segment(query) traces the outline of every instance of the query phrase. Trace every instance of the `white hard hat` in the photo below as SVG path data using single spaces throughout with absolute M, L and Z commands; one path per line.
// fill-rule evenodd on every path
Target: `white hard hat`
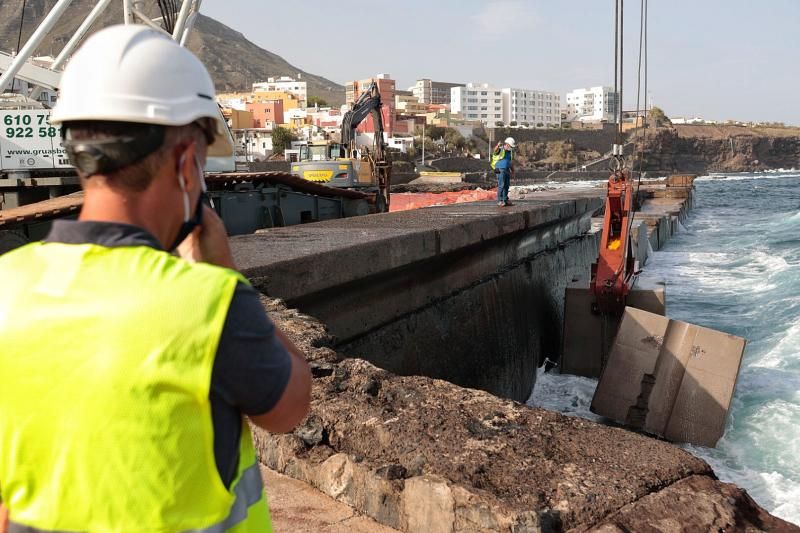
M 233 154 L 233 144 L 216 101 L 214 86 L 208 71 L 196 56 L 165 35 L 142 25 L 114 25 L 92 35 L 72 57 L 61 78 L 59 96 L 50 118 L 52 124 L 88 120 L 128 122 L 169 126 L 183 126 L 202 118 L 213 119 L 216 129 L 213 142 L 209 147 L 208 156 L 229 156 Z
M 514 138 L 510 137 L 509 137 L 505 139 L 504 144 L 507 144 L 514 148 L 516 147 L 516 142 Z

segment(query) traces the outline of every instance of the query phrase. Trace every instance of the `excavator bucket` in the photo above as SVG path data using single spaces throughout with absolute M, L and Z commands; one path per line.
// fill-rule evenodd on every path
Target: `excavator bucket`
M 608 358 L 614 338 L 620 325 L 620 317 L 598 314 L 594 308 L 595 296 L 590 289 L 588 281 L 580 280 L 567 285 L 565 296 L 564 325 L 562 351 L 560 366 L 561 373 L 594 378 L 599 378 Z M 661 315 L 665 315 L 665 284 L 644 280 L 640 278 L 633 287 L 627 298 L 627 305 Z
M 706 328 L 697 326 L 638 309 L 627 307 L 594 396 L 591 407 L 592 412 L 614 420 L 629 427 L 660 436 L 675 442 L 686 442 L 713 448 L 723 433 L 746 343 L 745 339 Z

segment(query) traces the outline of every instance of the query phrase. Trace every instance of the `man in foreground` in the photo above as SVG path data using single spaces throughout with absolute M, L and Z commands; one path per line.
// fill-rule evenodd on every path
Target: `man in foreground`
M 498 143 L 495 147 L 491 155 L 491 167 L 494 171 L 498 181 L 497 196 L 498 206 L 509 206 L 513 205 L 508 196 L 510 181 L 515 172 L 513 158 L 513 151 L 516 147 L 516 141 L 511 137 L 507 137 L 503 143 Z
M 202 201 L 204 190 L 202 168 L 207 155 L 233 153 L 214 99 L 213 83 L 199 60 L 172 40 L 143 26 L 113 26 L 92 36 L 70 62 L 62 78 L 60 97 L 50 122 L 62 125 L 65 149 L 78 170 L 86 196 L 79 221 L 57 221 L 46 239 L 0 256 L 0 277 L 13 281 L 0 296 L 0 496 L 8 510 L 10 531 L 245 531 L 272 530 L 249 426 L 244 417 L 268 431 L 289 432 L 308 412 L 311 375 L 302 353 L 268 320 L 257 294 L 235 269 L 223 223 Z M 178 247 L 180 258 L 168 253 Z

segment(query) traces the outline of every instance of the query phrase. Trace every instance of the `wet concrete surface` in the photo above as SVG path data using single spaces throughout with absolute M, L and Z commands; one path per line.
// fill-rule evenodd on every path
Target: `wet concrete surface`
M 571 213 L 600 209 L 599 196 L 551 192 L 546 196 L 510 207 L 499 207 L 493 202 L 481 202 L 428 208 L 419 210 L 348 218 L 286 228 L 275 228 L 232 238 L 231 243 L 235 261 L 240 271 L 271 295 L 289 300 L 296 297 L 427 259 L 443 253 L 525 229 L 556 222 Z

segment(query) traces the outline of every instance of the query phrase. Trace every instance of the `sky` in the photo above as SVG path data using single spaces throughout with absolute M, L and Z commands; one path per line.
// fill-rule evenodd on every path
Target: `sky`
M 489 83 L 495 86 L 554 91 L 563 95 L 576 88 L 614 84 L 614 0 L 296 0 L 292 2 L 233 0 L 205 0 L 200 11 L 241 32 L 254 43 L 283 57 L 296 67 L 339 83 L 388 72 L 404 90 L 420 78 L 459 83 Z M 671 116 L 697 116 L 713 120 L 767 121 L 800 125 L 800 0 L 649 0 L 648 16 L 648 91 L 650 101 Z M 626 0 L 624 12 L 624 109 L 636 109 L 640 6 L 642 0 Z

